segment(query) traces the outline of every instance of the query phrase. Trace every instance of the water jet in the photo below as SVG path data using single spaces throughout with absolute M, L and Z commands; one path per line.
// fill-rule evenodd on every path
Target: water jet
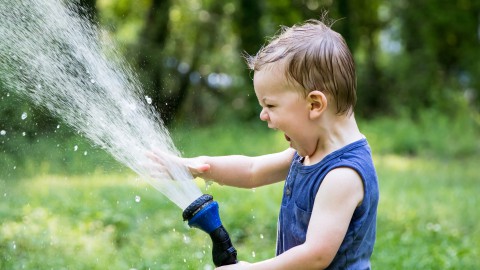
M 130 168 L 184 211 L 183 217 L 191 227 L 199 228 L 209 234 L 213 243 L 212 253 L 215 265 L 219 266 L 236 262 L 236 251 L 232 245 L 228 234 L 220 221 L 217 204 L 210 195 L 202 195 L 187 168 L 170 157 L 179 157 L 180 153 L 176 148 L 153 105 L 151 98 L 145 95 L 138 78 L 133 69 L 120 54 L 108 36 L 86 18 L 81 15 L 75 1 L 49 0 L 16 0 L 14 1 L 0 1 L 0 80 L 3 86 L 61 119 L 69 126 L 87 138 L 94 144 L 112 155 L 116 160 Z M 164 170 L 159 172 L 153 177 L 148 165 L 151 161 L 146 154 L 153 149 L 158 149 L 160 153 L 164 153 Z M 0 135 L 5 136 L 7 131 L 1 130 Z

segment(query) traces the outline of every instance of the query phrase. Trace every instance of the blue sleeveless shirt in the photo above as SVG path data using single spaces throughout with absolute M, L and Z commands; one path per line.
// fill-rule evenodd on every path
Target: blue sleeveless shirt
M 318 163 L 310 166 L 303 166 L 303 158 L 296 153 L 294 157 L 285 183 L 278 223 L 277 242 L 277 256 L 291 248 L 304 243 L 306 239 L 306 234 L 314 203 L 317 192 L 325 176 L 332 170 L 339 167 L 347 167 L 356 171 L 362 179 L 364 187 L 364 197 L 362 203 L 355 209 L 344 239 L 335 257 L 327 269 L 370 269 L 370 258 L 372 253 L 376 235 L 376 220 L 379 192 L 376 172 L 373 163 L 370 148 L 366 139 L 361 139 L 331 153 Z

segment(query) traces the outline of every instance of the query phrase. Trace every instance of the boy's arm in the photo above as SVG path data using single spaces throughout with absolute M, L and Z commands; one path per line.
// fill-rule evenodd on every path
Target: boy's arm
M 286 178 L 295 150 L 290 148 L 278 153 L 252 157 L 237 155 L 212 157 L 208 156 L 204 156 L 193 158 L 185 158 L 185 163 L 189 168 L 193 175 L 203 178 L 207 180 L 212 180 L 220 184 L 245 188 L 251 188 L 269 184 L 284 180 Z
M 306 237 L 306 241 L 304 244 L 297 246 L 274 258 L 264 261 L 252 264 L 245 264 L 245 263 L 218 268 L 224 270 L 231 269 L 262 269 L 266 270 L 271 269 L 322 269 L 327 267 L 331 263 L 337 252 L 345 236 L 354 211 L 363 199 L 363 183 L 360 177 L 354 170 L 347 168 L 339 168 L 330 172 L 323 181 L 317 193 Z

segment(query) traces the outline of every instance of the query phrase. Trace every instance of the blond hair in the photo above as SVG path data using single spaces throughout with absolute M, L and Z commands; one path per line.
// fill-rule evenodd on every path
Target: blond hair
M 330 96 L 336 104 L 337 114 L 346 114 L 353 111 L 356 101 L 356 85 L 355 64 L 351 53 L 345 41 L 341 35 L 333 30 L 323 22 L 316 20 L 310 20 L 301 25 L 296 25 L 290 28 L 283 28 L 279 35 L 273 38 L 271 42 L 265 46 L 254 56 L 246 56 L 248 67 L 254 71 L 258 71 L 270 64 L 281 60 L 285 60 L 285 73 L 287 80 L 293 80 L 299 84 L 304 90 L 305 97 L 310 92 L 314 90 L 319 90 Z

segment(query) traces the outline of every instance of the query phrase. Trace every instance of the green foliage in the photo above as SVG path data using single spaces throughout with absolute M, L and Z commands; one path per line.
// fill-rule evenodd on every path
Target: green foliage
M 369 121 L 362 125 L 363 131 L 372 143 L 374 149 L 383 154 L 387 153 L 391 153 L 416 156 L 417 155 L 446 158 L 464 158 L 480 154 L 480 144 L 478 139 L 480 135 L 480 122 L 476 121 L 473 112 L 465 108 L 459 107 L 456 114 L 446 115 L 437 110 L 422 110 L 415 117 L 406 113 L 402 116 L 393 118 L 385 117 Z
M 280 25 L 290 26 L 312 18 L 320 18 L 323 10 L 328 11 L 332 19 L 337 20 L 333 28 L 344 36 L 354 54 L 357 66 L 359 92 L 357 114 L 373 118 L 384 113 L 396 115 L 400 110 L 415 114 L 422 109 L 448 105 L 451 98 L 466 95 L 470 105 L 478 111 L 480 84 L 477 74 L 480 70 L 480 55 L 478 51 L 478 16 L 480 5 L 478 1 L 469 0 L 440 3 L 430 0 L 419 3 L 412 1 L 301 1 L 240 1 L 178 0 L 173 1 L 129 0 L 82 0 L 89 7 L 97 7 L 94 17 L 101 27 L 107 30 L 103 35 L 116 40 L 130 63 L 136 68 L 149 95 L 157 108 L 169 120 L 174 115 L 177 121 L 192 121 L 196 123 L 210 123 L 216 121 L 220 111 L 226 110 L 233 111 L 232 116 L 238 119 L 251 119 L 257 116 L 257 102 L 254 96 L 251 77 L 241 56 L 244 51 L 253 54 L 265 41 L 279 30 Z M 28 109 L 28 105 L 9 99 L 10 103 L 0 106 L 0 128 L 9 117 L 16 117 Z M 223 87 L 213 87 L 208 82 L 208 75 L 220 73 L 230 75 L 231 85 Z M 36 124 L 40 127 L 48 126 L 51 119 L 46 115 L 37 114 Z M 449 113 L 455 112 L 455 108 L 446 106 Z M 2 97 L 6 93 L 0 83 Z
M 373 118 L 385 113 L 398 116 L 400 111 L 415 114 L 426 108 L 444 107 L 448 114 L 456 111 L 455 106 L 448 106 L 451 99 L 466 96 L 470 106 L 478 111 L 480 84 L 477 74 L 480 70 L 480 55 L 478 51 L 478 15 L 480 8 L 478 1 L 470 0 L 447 3 L 429 0 L 418 3 L 411 1 L 303 1 L 242 1 L 177 0 L 173 1 L 129 0 L 82 0 L 90 6 L 96 6 L 95 18 L 99 20 L 99 25 L 107 30 L 103 35 L 117 41 L 120 48 L 132 66 L 136 68 L 147 92 L 156 107 L 169 122 L 174 115 L 175 122 L 182 121 L 205 124 L 217 121 L 220 112 L 230 111 L 229 117 L 249 120 L 257 116 L 258 110 L 251 79 L 251 74 L 247 69 L 241 56 L 244 51 L 253 54 L 265 41 L 279 30 L 280 25 L 290 26 L 312 18 L 320 18 L 323 10 L 328 11 L 331 18 L 337 20 L 332 27 L 345 37 L 355 57 L 358 73 L 358 99 L 357 114 Z M 9 98 L 7 105 L 3 100 L 0 109 L 0 128 L 4 129 L 5 123 L 25 111 L 39 110 Z M 215 87 L 207 82 L 210 74 L 227 74 L 231 80 L 229 86 Z M 52 117 L 35 112 L 37 119 L 34 124 L 40 128 L 51 128 Z M 2 96 L 13 89 L 3 89 L 0 81 Z M 6 125 L 10 129 L 18 131 L 18 127 Z
M 28 132 L 22 131 L 9 131 L 3 136 L 0 135 L 0 161 L 0 179 L 11 179 L 50 174 L 84 174 L 90 172 L 117 172 L 123 170 L 123 166 L 119 165 L 111 156 L 99 148 L 92 146 L 88 140 L 77 134 L 72 132 L 69 127 L 59 124 L 53 132 L 36 132 L 34 129 Z
M 269 130 L 266 124 L 260 121 L 243 123 L 241 122 L 228 122 L 220 124 L 201 127 L 181 126 L 175 127 L 172 131 L 172 137 L 178 147 L 185 156 L 212 155 L 230 155 L 235 154 L 252 155 L 265 154 L 286 149 L 288 145 L 282 133 Z

